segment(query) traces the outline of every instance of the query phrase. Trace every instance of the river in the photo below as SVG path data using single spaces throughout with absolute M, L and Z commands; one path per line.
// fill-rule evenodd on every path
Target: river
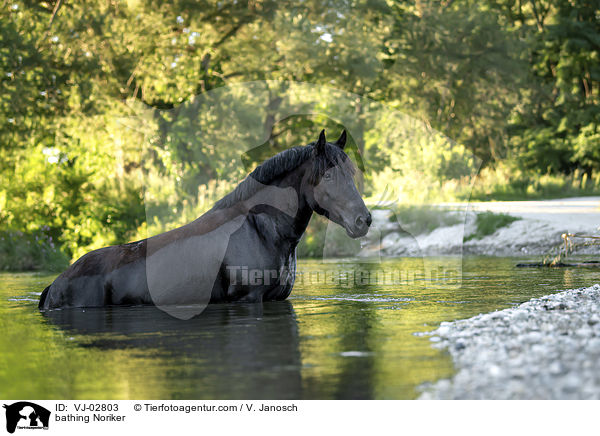
M 514 268 L 517 262 L 538 262 L 539 258 L 465 257 L 462 262 L 460 277 L 422 276 L 423 259 L 399 258 L 377 263 L 299 261 L 299 281 L 290 298 L 283 302 L 210 306 L 200 315 L 188 321 L 176 319 L 154 307 L 118 307 L 98 309 L 68 309 L 40 313 L 37 308 L 38 293 L 53 280 L 54 275 L 35 273 L 0 273 L 0 398 L 11 399 L 410 399 L 419 396 L 418 385 L 453 375 L 452 360 L 446 352 L 433 348 L 428 338 L 413 333 L 433 330 L 441 322 L 464 318 L 503 308 L 563 289 L 582 287 L 600 282 L 600 272 L 596 269 L 546 269 Z M 378 271 L 409 271 L 407 275 L 376 282 L 357 278 L 357 270 L 372 274 Z M 450 263 L 460 264 L 460 258 L 427 258 L 427 268 L 443 269 Z

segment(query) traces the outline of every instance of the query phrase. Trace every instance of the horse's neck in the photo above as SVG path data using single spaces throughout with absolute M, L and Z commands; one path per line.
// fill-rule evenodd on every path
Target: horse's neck
M 265 213 L 255 213 L 254 218 L 260 232 L 269 236 L 277 245 L 295 247 L 305 231 L 312 215 L 312 211 L 305 199 L 301 191 L 302 172 L 298 170 L 294 173 L 290 173 L 274 183 L 264 188 L 251 200 L 259 205 L 270 206 L 267 210 L 260 206 L 256 211 Z M 251 205 L 246 205 L 250 209 Z
M 305 205 L 298 208 L 297 212 L 292 216 L 280 210 L 271 208 L 267 210 L 258 207 L 252 214 L 253 221 L 257 228 L 257 231 L 264 237 L 273 242 L 275 246 L 282 247 L 289 247 L 289 249 L 295 248 L 306 229 L 310 220 L 313 211 Z

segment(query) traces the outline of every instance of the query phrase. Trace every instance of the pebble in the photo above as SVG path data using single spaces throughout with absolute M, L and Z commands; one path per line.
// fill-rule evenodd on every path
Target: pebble
M 600 284 L 591 287 L 564 291 L 529 301 L 515 307 L 449 323 L 444 321 L 437 330 L 430 333 L 435 348 L 447 348 L 452 356 L 457 372 L 451 380 L 443 380 L 420 387 L 421 399 L 600 399 L 600 293 Z

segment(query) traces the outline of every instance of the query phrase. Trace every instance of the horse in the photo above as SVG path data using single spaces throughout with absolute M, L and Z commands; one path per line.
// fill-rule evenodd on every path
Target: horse
M 41 310 L 74 307 L 94 307 L 153 304 L 177 318 L 188 319 L 203 311 L 207 304 L 241 302 L 256 303 L 286 299 L 292 291 L 296 270 L 296 248 L 314 212 L 343 227 L 350 238 L 359 238 L 366 234 L 371 224 L 371 216 L 354 183 L 355 167 L 345 152 L 346 131 L 333 143 L 327 142 L 324 129 L 317 140 L 307 145 L 289 148 L 268 159 L 254 169 L 234 190 L 215 203 L 212 209 L 190 223 L 170 231 L 139 241 L 97 249 L 82 256 L 60 275 L 41 294 L 39 304 Z

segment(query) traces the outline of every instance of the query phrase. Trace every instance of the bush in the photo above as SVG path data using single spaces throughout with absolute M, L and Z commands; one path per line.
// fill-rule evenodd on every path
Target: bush
M 577 170 L 568 175 L 560 174 L 543 174 L 519 169 L 516 164 L 505 163 L 497 165 L 493 168 L 485 168 L 478 175 L 470 195 L 470 200 L 486 201 L 495 200 L 507 201 L 514 200 L 539 200 L 568 197 L 596 195 L 600 194 L 600 173 L 596 173 L 591 177 L 585 172 Z
M 414 236 L 425 233 L 429 233 L 438 228 L 450 226 L 458 224 L 462 221 L 460 213 L 445 208 L 425 205 L 400 205 L 394 209 L 389 219 L 393 222 L 398 222 L 404 230 Z
M 494 234 L 497 230 L 510 224 L 515 221 L 519 220 L 520 218 L 515 217 L 505 214 L 498 214 L 491 212 L 478 213 L 476 220 L 476 231 L 463 239 L 466 241 L 474 239 L 481 239 L 486 236 Z
M 29 271 L 33 270 L 54 271 L 60 271 L 65 269 L 69 264 L 69 258 L 55 243 L 52 238 L 42 229 L 26 234 L 19 231 L 0 231 L 0 270 L 17 271 Z

